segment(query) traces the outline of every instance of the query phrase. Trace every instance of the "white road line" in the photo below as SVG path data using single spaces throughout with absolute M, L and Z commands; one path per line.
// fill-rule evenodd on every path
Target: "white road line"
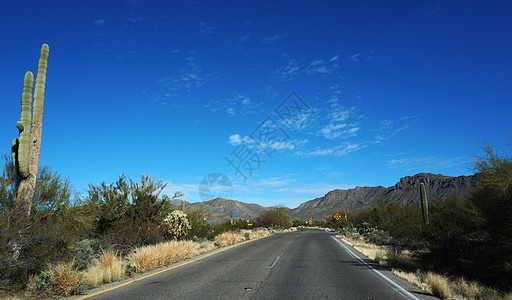
M 279 256 L 276 257 L 272 260 L 268 266 L 268 268 L 272 268 L 275 264 L 279 258 Z
M 388 278 L 378 271 L 376 270 L 363 260 L 360 258 L 337 239 L 333 236 L 331 234 L 331 238 L 332 238 L 353 257 L 357 260 L 364 266 L 388 284 L 394 289 L 408 299 L 413 300 L 419 300 L 419 298 L 418 298 Z

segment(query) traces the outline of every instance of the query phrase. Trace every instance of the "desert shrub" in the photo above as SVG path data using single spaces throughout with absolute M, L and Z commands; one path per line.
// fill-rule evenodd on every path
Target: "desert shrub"
M 194 236 L 200 239 L 211 238 L 212 236 L 212 229 L 208 222 L 205 222 L 203 218 L 205 215 L 202 209 L 197 209 L 191 210 L 186 211 L 189 222 L 191 226 L 190 230 L 188 230 L 186 237 L 188 239 L 192 239 Z M 209 216 L 206 218 L 209 219 Z
M 379 199 L 377 202 L 377 206 L 372 209 L 369 214 L 369 221 L 371 226 L 388 232 L 393 238 L 391 241 L 395 246 L 400 248 L 404 247 L 413 248 L 417 248 L 422 246 L 422 223 L 423 225 L 421 210 L 417 205 L 408 205 L 404 206 L 399 203 Z
M 490 275 L 485 279 L 489 283 L 496 284 L 505 289 L 511 289 L 510 280 L 512 277 L 512 158 L 505 156 L 501 156 L 495 153 L 491 147 L 485 147 L 483 156 L 479 157 L 475 164 L 475 168 L 477 172 L 477 188 L 469 194 L 468 200 L 477 210 L 482 219 L 481 229 L 485 231 L 487 235 L 483 237 L 488 247 L 485 254 L 486 257 L 492 257 L 493 259 L 486 262 L 486 269 L 480 271 Z
M 290 228 L 292 223 L 291 218 L 288 214 L 288 208 L 280 206 L 275 206 L 277 207 L 273 207 L 259 215 L 255 220 L 255 226 L 260 227 L 269 227 L 281 229 L 285 229 Z
M 225 220 L 223 221 L 217 222 L 212 225 L 212 234 L 214 237 L 222 233 L 235 230 L 235 228 L 233 224 L 232 225 L 231 220 Z
M 215 244 L 219 247 L 223 247 L 235 244 L 236 242 L 244 240 L 244 236 L 238 233 L 229 232 L 225 232 L 215 237 Z
M 165 241 L 166 230 L 162 226 L 164 218 L 170 214 L 173 209 L 168 195 L 160 195 L 167 184 L 162 181 L 157 181 L 148 175 L 142 175 L 140 183 L 121 175 L 117 181 L 109 185 L 103 182 L 100 186 L 89 185 L 88 195 L 84 201 L 84 209 L 89 215 L 93 216 L 95 232 L 94 239 L 108 239 L 121 251 L 128 252 L 135 247 Z M 176 193 L 173 198 L 180 197 L 181 193 Z
M 67 263 L 59 263 L 55 265 L 51 265 L 48 269 L 31 278 L 27 286 L 27 293 L 34 298 L 48 298 L 58 296 L 67 296 L 81 294 L 85 292 L 86 288 L 83 282 L 83 278 L 76 268 L 73 266 L 75 262 L 71 262 Z
M 191 257 L 195 252 L 199 244 L 191 241 L 168 241 L 162 243 L 140 247 L 133 250 L 127 257 L 129 264 L 135 268 L 137 272 L 143 272 L 180 261 Z
M 475 252 L 481 251 L 482 243 L 479 237 L 483 234 L 479 229 L 479 218 L 476 211 L 465 200 L 451 199 L 441 199 L 439 198 L 432 201 L 429 210 L 429 224 L 424 227 L 424 234 L 429 246 L 431 259 L 432 263 L 436 263 L 448 272 L 465 272 L 459 268 L 465 267 L 465 261 L 472 258 L 478 260 L 479 253 L 475 257 Z
M 183 212 L 179 210 L 175 210 L 169 214 L 163 219 L 162 224 L 165 228 L 166 232 L 170 237 L 174 239 L 178 239 L 186 235 L 191 228 L 187 215 Z
M 85 272 L 85 280 L 89 287 L 93 288 L 105 283 L 108 283 L 121 280 L 125 277 L 126 273 L 126 265 L 117 252 L 113 250 L 109 250 L 102 253 L 99 258 L 94 261 Z
M 344 211 L 338 211 L 329 216 L 325 219 L 325 227 L 334 228 L 343 228 L 349 226 L 349 219 L 352 219 L 353 216 L 349 213 Z M 335 217 L 334 217 L 337 213 L 340 217 L 337 221 Z M 345 213 L 347 216 L 347 220 L 345 220 Z
M 4 261 L 3 269 L 0 273 L 0 282 L 7 284 L 25 284 L 28 279 L 28 274 L 36 274 L 43 270 L 48 263 L 70 259 L 72 255 L 71 246 L 83 237 L 86 233 L 83 218 L 75 213 L 75 208 L 71 202 L 74 192 L 69 180 L 63 178 L 48 167 L 44 167 L 39 170 L 35 188 L 30 217 L 22 223 L 9 219 L 9 214 L 13 206 L 16 192 L 16 179 L 13 173 L 12 163 L 6 159 L 0 182 L 0 260 Z M 18 249 L 14 255 L 13 244 Z

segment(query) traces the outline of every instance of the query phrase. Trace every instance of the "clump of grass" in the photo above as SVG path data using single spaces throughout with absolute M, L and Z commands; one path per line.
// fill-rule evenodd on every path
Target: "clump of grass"
M 152 245 L 140 247 L 133 250 L 127 257 L 129 264 L 135 268 L 137 272 L 143 272 L 170 264 L 189 258 L 194 254 L 198 246 L 198 244 L 192 241 L 170 241 Z
M 264 229 L 256 229 L 258 230 L 253 230 L 253 234 L 256 238 L 259 237 L 263 237 L 268 235 L 271 233 L 268 230 Z
M 50 267 L 36 276 L 31 276 L 28 281 L 27 290 L 29 297 L 34 298 L 48 298 L 58 296 L 67 296 L 79 294 L 85 292 L 85 287 L 83 284 L 83 278 L 74 265 L 74 261 L 66 263 L 59 263 Z
M 225 232 L 215 237 L 215 244 L 219 247 L 223 247 L 235 244 L 236 243 L 244 240 L 244 236 L 242 234 L 230 232 Z
M 202 241 L 204 242 L 200 242 L 194 252 L 194 255 L 199 255 L 213 251 L 217 249 L 218 248 L 214 242 L 212 241 Z
M 438 274 L 433 273 L 428 271 L 427 276 L 427 282 L 430 287 L 431 291 L 432 294 L 442 299 L 446 299 L 451 297 L 452 296 L 452 292 L 447 278 Z
M 124 261 L 119 257 L 117 251 L 110 250 L 102 253 L 98 259 L 94 261 L 93 265 L 88 268 L 85 272 L 85 275 L 87 283 L 90 287 L 96 287 L 102 284 L 116 281 L 121 280 L 125 277 L 126 273 L 126 265 Z

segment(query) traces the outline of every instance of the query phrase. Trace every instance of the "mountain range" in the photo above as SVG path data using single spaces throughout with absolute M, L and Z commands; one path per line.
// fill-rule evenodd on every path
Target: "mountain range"
M 385 199 L 405 205 L 419 203 L 420 196 L 419 189 L 421 181 L 425 184 L 429 201 L 435 198 L 462 198 L 468 191 L 476 186 L 476 179 L 475 175 L 453 177 L 427 173 L 420 173 L 413 176 L 402 177 L 395 185 L 386 188 L 382 186 L 372 187 L 359 187 L 344 190 L 338 189 L 333 190 L 321 197 L 304 202 L 294 209 L 290 209 L 289 213 L 293 219 L 322 219 L 341 210 L 354 212 L 371 208 L 375 205 L 378 199 Z M 253 219 L 270 208 L 254 204 L 248 204 L 240 201 L 217 198 L 208 201 L 192 203 L 184 202 L 186 209 L 201 209 L 213 221 L 229 218 L 230 210 L 235 209 L 237 218 Z M 174 200 L 172 204 L 179 208 L 183 200 Z

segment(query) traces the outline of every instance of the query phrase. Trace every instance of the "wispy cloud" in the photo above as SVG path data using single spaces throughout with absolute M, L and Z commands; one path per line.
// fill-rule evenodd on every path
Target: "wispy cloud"
M 351 56 L 350 57 L 351 60 L 355 62 L 359 62 L 361 57 L 361 54 L 359 53 L 357 53 Z
M 194 52 L 190 52 L 190 56 L 184 58 L 183 63 L 177 72 L 170 73 L 163 76 L 156 80 L 157 88 L 147 89 L 143 92 L 154 102 L 164 104 L 168 104 L 177 101 L 171 101 L 171 98 L 184 97 L 190 97 L 195 89 L 202 87 L 205 83 L 213 77 L 212 74 L 205 73 L 195 60 L 193 56 Z M 180 55 L 180 51 L 174 51 L 174 55 Z
M 99 20 L 95 20 L 93 23 L 93 24 L 98 26 L 103 25 L 105 24 L 105 20 L 103 19 L 97 19 Z
M 325 61 L 323 60 L 315 60 L 310 63 L 306 69 L 306 73 L 310 75 L 317 73 L 324 74 L 328 74 L 333 73 L 334 69 L 327 65 Z
M 376 129 L 376 133 L 374 139 L 374 143 L 380 143 L 388 140 L 393 136 L 415 125 L 420 116 L 416 115 L 412 115 L 410 116 L 406 116 L 395 120 L 391 120 L 387 119 L 380 122 L 380 126 Z
M 289 81 L 291 80 L 299 73 L 300 69 L 296 60 L 292 59 L 288 60 L 286 65 L 278 68 L 275 72 L 280 76 L 283 81 Z
M 309 142 L 307 139 L 297 140 L 273 141 L 263 142 L 259 142 L 248 136 L 243 137 L 238 134 L 232 134 L 229 138 L 228 143 L 233 146 L 238 146 L 242 144 L 246 144 L 246 146 L 259 152 L 266 150 L 271 150 L 268 152 L 273 152 L 276 150 L 294 150 L 296 147 L 301 146 Z
M 365 147 L 366 146 L 358 144 L 352 143 L 347 143 L 342 145 L 334 147 L 321 149 L 320 148 L 309 152 L 305 152 L 299 151 L 295 152 L 294 155 L 299 156 L 313 157 L 324 156 L 336 156 L 338 157 L 343 156 L 349 153 L 357 151 Z
M 328 60 L 320 59 L 315 60 L 310 62 L 306 69 L 306 74 L 311 75 L 318 74 L 322 74 L 324 75 L 333 73 L 335 70 L 339 68 L 339 65 L 338 60 L 339 56 L 337 55 Z
M 403 168 L 408 170 L 417 169 L 422 169 L 429 172 L 433 169 L 440 168 L 445 168 L 464 165 L 468 165 L 469 161 L 468 157 L 464 156 L 458 157 L 434 156 L 427 156 L 413 157 L 399 157 L 391 159 L 387 163 L 388 168 Z
M 345 138 L 351 137 L 356 135 L 359 130 L 359 127 L 355 127 L 354 124 L 342 123 L 340 123 L 335 125 L 333 124 L 329 124 L 320 130 L 320 132 L 324 137 L 328 139 Z
M 128 21 L 132 23 L 135 23 L 140 22 L 144 20 L 141 16 L 130 16 L 130 17 L 126 19 Z
M 204 22 L 203 22 L 196 24 L 196 26 L 201 34 L 211 34 L 215 33 L 218 29 L 218 26 L 213 26 L 209 25 Z
M 286 38 L 289 36 L 288 32 L 286 32 L 282 34 L 277 34 L 270 36 L 263 37 L 261 40 L 261 43 L 267 45 L 274 44 L 278 41 Z

